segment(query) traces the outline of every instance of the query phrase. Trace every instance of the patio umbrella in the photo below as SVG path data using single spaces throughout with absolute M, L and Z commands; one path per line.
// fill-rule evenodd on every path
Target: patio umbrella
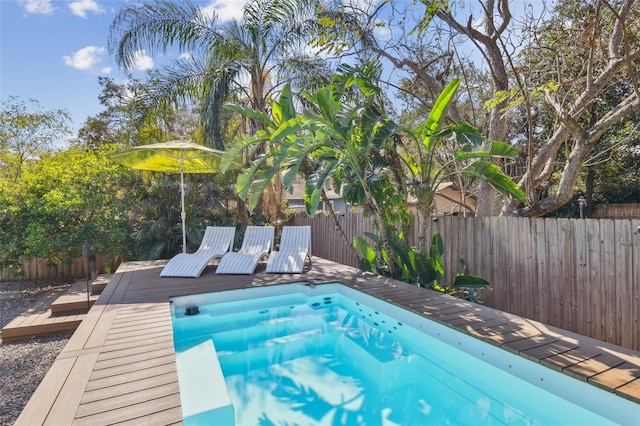
M 137 146 L 110 156 L 113 160 L 123 165 L 134 169 L 163 172 L 180 173 L 181 203 L 181 211 L 183 246 L 183 252 L 186 252 L 186 238 L 185 225 L 186 215 L 184 203 L 184 173 L 213 173 L 219 170 L 219 165 L 223 152 L 188 141 L 176 140 L 160 143 Z

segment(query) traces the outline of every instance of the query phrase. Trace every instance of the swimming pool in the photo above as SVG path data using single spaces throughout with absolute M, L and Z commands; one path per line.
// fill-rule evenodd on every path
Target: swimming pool
M 395 306 L 337 283 L 314 286 L 299 283 L 181 297 L 172 300 L 172 317 L 184 424 L 251 425 L 256 424 L 378 424 L 382 425 L 433 424 L 636 424 L 640 406 Z M 200 313 L 185 315 L 194 305 Z

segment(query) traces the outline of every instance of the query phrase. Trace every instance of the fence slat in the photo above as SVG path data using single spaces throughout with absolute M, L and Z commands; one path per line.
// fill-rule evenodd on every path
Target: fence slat
M 574 249 L 572 232 L 570 224 L 570 219 L 560 218 L 558 222 L 558 264 L 561 282 L 559 287 L 560 301 L 561 309 L 559 323 L 568 324 L 574 330 L 574 303 L 575 289 L 574 291 L 575 278 L 573 275 L 573 264 L 574 256 L 566 256 L 565 253 L 572 253 Z
M 585 221 L 586 229 L 587 257 L 587 273 L 589 280 L 585 288 L 585 292 L 589 294 L 590 300 L 589 304 L 581 307 L 586 313 L 587 323 L 590 324 L 587 335 L 594 336 L 603 336 L 604 322 L 603 307 L 605 294 L 604 290 L 605 286 L 602 277 L 602 264 L 600 232 L 600 220 L 589 219 Z
M 574 298 L 572 301 L 572 306 L 575 310 L 574 325 L 576 331 L 583 335 L 589 333 L 589 328 L 590 320 L 588 317 L 589 309 L 579 309 L 580 306 L 591 306 L 589 299 L 589 293 L 587 290 L 589 287 L 589 276 L 587 266 L 587 246 L 586 221 L 582 220 L 571 221 L 571 230 L 573 237 L 575 251 L 574 268 L 574 279 L 572 283 Z
M 616 334 L 617 327 L 616 326 L 617 319 L 616 304 L 616 297 L 609 297 L 616 291 L 615 254 L 615 226 L 614 221 L 601 221 L 600 233 L 600 239 L 602 246 L 601 263 L 600 267 L 603 272 L 602 275 L 603 284 L 601 296 L 602 305 L 601 308 L 604 312 L 603 323 L 604 328 L 603 333 L 603 340 L 614 343 L 618 340 Z
M 631 230 L 633 234 L 632 239 L 633 256 L 632 267 L 632 279 L 631 281 L 633 285 L 631 298 L 632 304 L 631 318 L 633 319 L 631 337 L 632 335 L 632 342 L 630 347 L 638 349 L 640 346 L 640 260 L 640 220 L 632 220 L 631 225 Z
M 620 295 L 616 299 L 617 301 L 616 310 L 618 314 L 616 321 L 617 330 L 616 337 L 616 344 L 629 347 L 632 341 L 632 331 L 631 322 L 627 321 L 622 317 L 627 313 L 632 312 L 632 303 L 631 298 L 633 293 L 632 288 L 632 268 L 625 267 L 632 264 L 633 260 L 632 255 L 633 251 L 632 242 L 633 235 L 631 229 L 631 222 L 628 220 L 616 220 L 614 223 L 616 239 L 615 243 L 616 253 L 615 271 L 616 277 L 616 293 Z
M 524 261 L 524 267 L 522 271 L 522 275 L 519 279 L 523 288 L 522 296 L 524 301 L 524 307 L 523 316 L 527 318 L 535 318 L 535 306 L 537 299 L 537 289 L 538 283 L 537 266 L 535 260 L 535 229 L 532 228 L 534 222 L 529 217 L 519 221 L 521 225 L 517 228 L 521 231 L 516 230 L 524 241 L 522 246 Z

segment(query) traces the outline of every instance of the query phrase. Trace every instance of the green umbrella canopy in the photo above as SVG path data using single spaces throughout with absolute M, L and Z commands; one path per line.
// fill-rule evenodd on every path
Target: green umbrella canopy
M 169 141 L 167 142 L 137 146 L 110 156 L 113 160 L 127 167 L 140 170 L 177 173 L 214 173 L 219 171 L 219 164 L 224 152 L 188 141 Z
M 183 252 L 186 252 L 186 237 L 185 226 L 186 214 L 184 204 L 184 173 L 214 173 L 219 171 L 220 160 L 224 152 L 207 147 L 188 141 L 181 141 L 177 140 L 160 143 L 137 146 L 113 155 L 109 158 L 123 165 L 134 169 L 163 172 L 180 173 L 181 191 L 181 210 L 183 242 Z

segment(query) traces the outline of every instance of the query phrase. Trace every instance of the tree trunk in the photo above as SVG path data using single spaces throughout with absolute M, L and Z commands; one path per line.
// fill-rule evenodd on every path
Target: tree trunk
M 456 21 L 450 13 L 441 12 L 436 15 L 446 22 L 449 26 L 470 38 L 481 51 L 490 68 L 493 84 L 493 93 L 494 97 L 500 92 L 505 92 L 509 90 L 509 81 L 505 63 L 499 43 L 499 39 L 510 23 L 511 17 L 508 0 L 486 0 L 485 3 L 479 2 L 484 10 L 483 24 L 484 28 L 484 33 L 474 28 L 470 19 L 466 26 Z M 494 188 L 484 181 L 480 181 L 479 188 L 476 215 L 482 217 L 495 215 L 497 211 L 496 204 L 496 192 Z M 507 105 L 506 99 L 493 107 L 490 112 L 488 138 L 493 141 L 505 141 L 507 136 L 505 120 L 501 112 Z M 502 21 L 498 26 L 494 17 L 502 17 Z
M 349 241 L 342 227 L 326 193 L 323 188 L 321 195 L 321 197 L 325 205 L 328 209 L 331 217 L 334 223 L 335 228 L 341 238 L 349 249 L 350 252 L 355 256 L 359 265 L 361 262 L 362 258 L 359 253 L 355 248 L 352 241 Z

